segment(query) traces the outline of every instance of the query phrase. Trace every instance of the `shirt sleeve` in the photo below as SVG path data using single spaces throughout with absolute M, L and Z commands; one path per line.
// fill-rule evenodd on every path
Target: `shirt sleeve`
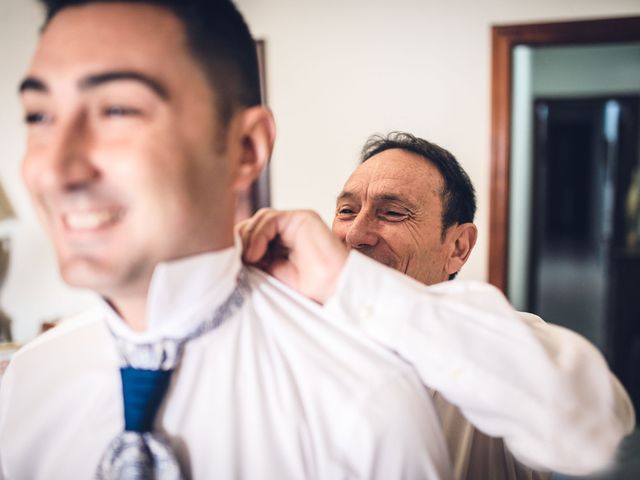
M 326 305 L 328 313 L 352 323 L 381 345 L 393 351 L 414 368 L 425 385 L 439 392 L 450 402 L 460 408 L 464 416 L 481 431 L 491 436 L 503 438 L 509 449 L 519 460 L 534 469 L 547 469 L 570 474 L 585 474 L 602 468 L 611 462 L 621 438 L 632 430 L 635 420 L 633 408 L 627 394 L 610 371 L 602 355 L 584 338 L 571 331 L 516 312 L 497 289 L 485 283 L 455 281 L 427 287 L 352 250 L 343 271 L 336 292 Z

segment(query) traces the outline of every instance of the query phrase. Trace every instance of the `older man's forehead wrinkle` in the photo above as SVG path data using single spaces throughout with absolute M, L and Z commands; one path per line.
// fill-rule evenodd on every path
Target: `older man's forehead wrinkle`
M 429 165 L 422 162 L 411 162 L 399 160 L 395 162 L 379 162 L 371 166 L 371 171 L 366 172 L 368 179 L 368 184 L 392 184 L 397 183 L 397 188 L 406 189 L 407 186 L 413 186 L 417 188 L 424 189 L 425 185 L 429 184 L 431 180 L 438 184 L 442 183 L 437 170 L 431 170 Z
M 389 157 L 390 158 L 376 160 L 376 155 L 362 165 L 361 168 L 367 168 L 371 177 L 375 178 L 406 182 L 408 180 L 420 181 L 417 177 L 423 177 L 423 180 L 433 179 L 437 184 L 443 184 L 443 179 L 439 171 L 435 165 L 428 161 L 410 152 L 400 151 Z M 378 155 L 384 155 L 385 151 Z
M 412 185 L 413 181 L 409 179 L 395 180 L 390 180 L 386 178 L 371 181 L 367 186 L 367 195 L 370 201 L 378 203 L 392 202 L 403 204 L 409 208 L 417 209 L 424 199 L 421 194 L 422 190 L 415 185 Z
M 354 201 L 358 199 L 358 195 L 353 191 L 343 190 L 337 197 L 337 202 L 344 201 Z
M 346 183 L 337 198 L 337 201 L 355 201 L 359 202 L 363 200 L 363 193 L 366 193 L 366 185 L 362 182 L 352 177 Z

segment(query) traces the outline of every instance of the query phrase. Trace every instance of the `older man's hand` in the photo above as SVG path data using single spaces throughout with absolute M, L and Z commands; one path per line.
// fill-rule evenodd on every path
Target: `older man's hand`
M 238 224 L 236 229 L 240 236 L 243 246 L 243 260 L 248 264 L 260 268 L 297 291 L 323 305 L 335 290 L 338 278 L 348 255 L 347 249 L 325 224 L 317 213 L 308 210 L 278 211 L 271 209 L 261 209 L 253 217 Z

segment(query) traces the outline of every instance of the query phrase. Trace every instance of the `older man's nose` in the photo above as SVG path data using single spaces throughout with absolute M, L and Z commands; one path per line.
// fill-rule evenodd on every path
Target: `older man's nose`
M 376 229 L 376 222 L 363 212 L 354 219 L 349 228 L 345 237 L 345 241 L 348 246 L 352 248 L 359 248 L 373 246 L 377 244 L 379 238 Z

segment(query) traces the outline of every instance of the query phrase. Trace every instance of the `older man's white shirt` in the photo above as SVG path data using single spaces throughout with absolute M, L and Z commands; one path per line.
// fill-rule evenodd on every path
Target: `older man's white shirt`
M 532 469 L 577 474 L 589 473 L 607 466 L 615 457 L 617 447 L 622 438 L 634 429 L 635 414 L 627 393 L 609 369 L 605 360 L 593 345 L 576 333 L 544 322 L 534 315 L 516 312 L 497 289 L 485 283 L 456 281 L 427 286 L 389 268 L 386 275 L 372 271 L 372 260 L 354 252 L 349 257 L 336 293 L 326 307 L 335 316 L 355 325 L 382 346 L 389 349 L 415 368 L 423 382 L 441 397 L 436 400 L 443 422 L 457 478 L 482 478 L 482 472 L 501 472 L 495 478 L 504 478 L 501 463 L 511 455 Z M 471 425 L 486 435 L 478 452 L 468 445 L 473 433 Z M 509 452 L 494 450 L 502 444 L 497 438 L 503 439 Z M 507 474 L 506 478 L 528 478 L 526 471 L 520 476 Z M 480 472 L 472 470 L 476 466 L 484 466 Z M 487 457 L 480 453 L 494 449 Z

